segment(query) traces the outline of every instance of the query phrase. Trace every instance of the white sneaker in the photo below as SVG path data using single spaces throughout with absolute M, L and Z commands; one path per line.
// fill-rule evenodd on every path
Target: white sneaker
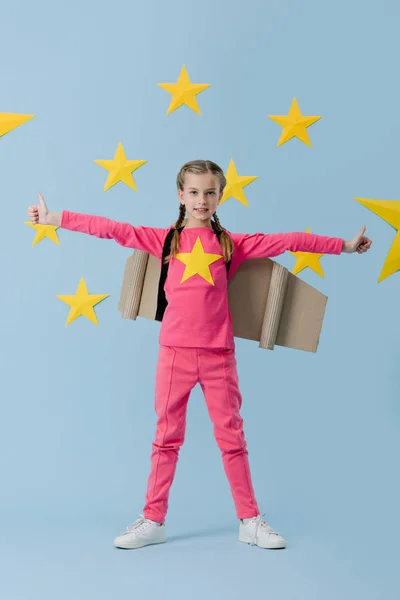
M 145 519 L 143 515 L 140 515 L 136 521 L 127 527 L 126 531 L 114 539 L 114 545 L 119 548 L 130 549 L 134 549 L 143 547 L 147 545 L 163 543 L 166 541 L 166 531 L 165 524 L 159 524 L 151 520 Z
M 242 520 L 240 520 L 239 531 L 239 541 L 253 545 L 257 545 L 261 548 L 270 549 L 278 549 L 286 547 L 286 542 L 282 536 L 271 528 L 269 524 L 259 515 L 251 519 L 246 523 Z

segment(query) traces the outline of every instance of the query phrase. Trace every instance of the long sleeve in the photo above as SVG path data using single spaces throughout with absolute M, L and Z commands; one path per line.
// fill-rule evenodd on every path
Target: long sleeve
M 98 238 L 113 239 L 119 244 L 123 246 L 147 252 L 159 258 L 162 256 L 162 250 L 167 231 L 166 229 L 140 226 L 136 227 L 128 223 L 118 222 L 104 217 L 84 214 L 67 211 L 62 211 L 61 227 L 68 230 L 79 232 L 98 237 Z
M 256 258 L 265 258 L 277 256 L 284 253 L 285 251 L 318 253 L 323 254 L 340 254 L 343 246 L 343 239 L 318 235 L 304 232 L 291 232 L 289 233 L 265 234 L 260 233 L 250 234 L 231 234 L 235 249 L 236 259 L 239 263 L 245 260 Z

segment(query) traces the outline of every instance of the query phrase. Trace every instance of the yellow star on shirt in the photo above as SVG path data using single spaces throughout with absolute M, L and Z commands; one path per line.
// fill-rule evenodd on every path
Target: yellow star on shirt
M 323 117 L 319 116 L 303 116 L 300 111 L 296 98 L 294 98 L 291 105 L 288 115 L 278 116 L 269 116 L 270 119 L 283 127 L 282 133 L 277 145 L 278 147 L 291 139 L 291 138 L 296 137 L 310 147 L 312 146 L 307 132 L 307 128 Z
M 325 255 L 321 254 L 306 252 L 295 252 L 289 251 L 292 255 L 296 256 L 296 261 L 292 273 L 296 275 L 297 274 L 304 269 L 308 267 L 323 278 L 324 278 L 324 273 L 321 265 L 319 259 Z M 308 226 L 306 229 L 306 233 L 310 233 L 310 229 Z
M 194 247 L 190 253 L 177 253 L 176 258 L 185 264 L 186 268 L 183 275 L 180 283 L 182 283 L 191 277 L 197 274 L 204 278 L 208 282 L 213 285 L 215 285 L 211 274 L 209 266 L 224 256 L 217 254 L 205 254 L 200 237 L 197 237 Z
M 397 232 L 387 255 L 385 261 L 378 279 L 379 283 L 396 272 L 400 269 L 400 200 L 378 200 L 359 198 L 354 199 L 380 217 L 397 230 Z
M 75 295 L 57 295 L 57 297 L 71 307 L 66 323 L 66 326 L 79 317 L 83 315 L 95 324 L 98 325 L 98 321 L 93 307 L 104 299 L 110 295 L 108 294 L 99 295 L 89 294 L 83 276 L 80 281 Z
M 10 113 L 0 112 L 0 137 L 23 124 L 29 120 L 31 120 L 35 115 L 18 114 Z
M 60 245 L 60 243 L 56 231 L 59 226 L 46 225 L 40 224 L 36 224 L 29 222 L 25 222 L 25 224 L 36 230 L 36 234 L 32 246 L 33 247 L 42 240 L 46 237 L 55 243 Z
M 203 84 L 191 83 L 185 64 L 181 70 L 177 83 L 159 83 L 158 86 L 170 93 L 172 97 L 167 113 L 167 115 L 174 111 L 183 105 L 187 105 L 191 109 L 198 114 L 201 114 L 197 101 L 196 95 L 202 92 L 212 84 Z
M 225 176 L 227 181 L 225 189 L 222 197 L 220 203 L 221 204 L 227 200 L 231 197 L 233 197 L 243 204 L 244 206 L 248 207 L 248 203 L 244 193 L 243 188 L 253 182 L 259 176 L 239 176 L 237 172 L 236 167 L 233 160 L 231 159 Z
M 103 191 L 106 191 L 120 181 L 127 185 L 135 191 L 137 191 L 136 185 L 131 173 L 147 162 L 147 160 L 127 160 L 121 141 L 119 143 L 113 159 L 111 160 L 95 160 L 94 162 L 98 164 L 109 172 L 109 175 L 106 181 L 105 186 Z

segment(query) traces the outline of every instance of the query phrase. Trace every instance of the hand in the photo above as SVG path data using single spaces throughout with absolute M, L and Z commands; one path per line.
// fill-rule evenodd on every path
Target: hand
M 364 235 L 367 226 L 363 226 L 359 232 L 353 239 L 349 241 L 345 241 L 343 245 L 343 252 L 352 253 L 356 252 L 360 254 L 366 252 L 370 247 L 373 241 Z
M 39 191 L 38 195 L 39 205 L 31 205 L 28 209 L 27 214 L 30 221 L 35 224 L 50 225 L 55 225 L 59 226 L 61 222 L 61 215 L 56 213 L 49 212 L 48 208 L 45 202 L 41 193 Z

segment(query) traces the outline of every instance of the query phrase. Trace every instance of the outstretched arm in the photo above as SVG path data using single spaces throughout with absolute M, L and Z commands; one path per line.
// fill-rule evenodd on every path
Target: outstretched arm
M 356 251 L 360 253 L 368 250 L 372 243 L 370 239 L 364 236 L 365 228 L 364 226 L 357 235 L 351 241 L 346 241 L 342 238 L 330 237 L 304 232 L 296 232 L 272 234 L 264 234 L 260 233 L 250 234 L 231 234 L 235 247 L 236 254 L 239 262 L 253 258 L 267 258 L 277 256 L 288 250 L 294 252 L 306 252 L 324 254 L 335 254 L 339 255 L 343 252 L 351 253 Z
M 109 239 L 113 239 L 122 246 L 145 251 L 157 257 L 161 257 L 164 240 L 167 233 L 165 229 L 139 226 L 135 227 L 129 223 L 123 223 L 112 220 L 105 217 L 90 215 L 67 211 L 60 213 L 54 213 L 49 211 L 45 202 L 41 194 L 39 192 L 39 205 L 28 207 L 28 218 L 34 223 L 58 226 L 69 230 L 87 234 L 101 238 Z

